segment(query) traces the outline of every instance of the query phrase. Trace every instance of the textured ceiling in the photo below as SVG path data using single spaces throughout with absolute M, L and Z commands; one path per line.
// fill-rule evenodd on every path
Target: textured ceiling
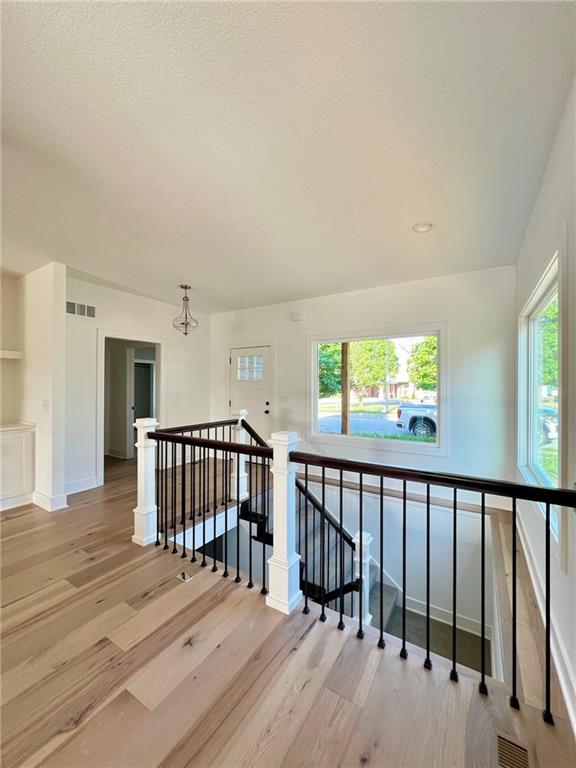
M 4 267 L 22 273 L 52 259 L 147 295 L 178 302 L 182 280 L 194 285 L 193 306 L 209 311 L 277 302 L 377 285 L 514 263 L 573 75 L 575 27 L 573 3 L 23 3 L 3 4 Z M 437 229 L 422 236 L 410 231 L 418 220 L 435 220 Z

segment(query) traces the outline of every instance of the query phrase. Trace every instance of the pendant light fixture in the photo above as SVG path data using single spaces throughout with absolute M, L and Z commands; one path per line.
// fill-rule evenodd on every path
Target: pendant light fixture
M 189 298 L 187 293 L 191 288 L 191 286 L 184 284 L 180 285 L 184 292 L 182 311 L 178 317 L 173 320 L 173 326 L 176 330 L 181 332 L 185 335 L 188 335 L 190 331 L 196 330 L 199 324 L 196 318 L 191 315 L 189 309 Z

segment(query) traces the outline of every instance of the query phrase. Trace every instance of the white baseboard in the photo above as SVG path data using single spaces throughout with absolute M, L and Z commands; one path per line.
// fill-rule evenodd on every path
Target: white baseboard
M 49 496 L 38 491 L 34 491 L 32 498 L 33 503 L 48 511 L 56 511 L 62 509 L 67 508 L 67 499 L 66 495 L 53 496 Z
M 456 614 L 456 626 L 462 630 L 481 637 L 481 623 L 475 619 L 460 614 Z M 435 620 L 444 623 L 448 625 L 452 625 L 452 612 L 431 604 L 430 607 L 430 617 Z M 421 615 L 426 615 L 426 602 L 408 597 L 406 601 L 406 606 L 408 610 Z M 485 632 L 486 639 L 492 640 L 492 626 L 486 623 Z
M 69 495 L 77 493 L 97 487 L 103 484 L 97 480 L 99 479 L 95 476 L 78 481 L 74 481 L 66 484 L 65 487 L 66 494 Z
M 576 670 L 569 654 L 561 638 L 556 631 L 553 612 L 551 612 L 551 650 L 552 656 L 567 709 L 573 733 L 576 735 Z M 535 563 L 532 548 L 524 528 L 522 517 L 518 517 L 518 531 L 524 551 L 529 572 L 541 617 L 544 623 L 545 609 L 545 592 L 541 578 Z
M 112 458 L 116 458 L 124 460 L 127 460 L 126 452 L 114 449 L 108 449 L 105 455 L 111 456 Z
M 33 493 L 26 493 L 15 496 L 10 497 L 0 500 L 0 511 L 3 511 L 23 506 L 32 503 L 33 499 Z

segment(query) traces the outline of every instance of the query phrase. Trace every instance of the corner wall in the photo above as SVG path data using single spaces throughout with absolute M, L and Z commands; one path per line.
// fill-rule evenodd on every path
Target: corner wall
M 210 362 L 210 317 L 194 312 L 200 322 L 199 329 L 186 338 L 172 328 L 172 321 L 179 312 L 179 307 L 151 299 L 141 297 L 85 281 L 69 278 L 67 282 L 67 300 L 96 306 L 96 319 L 74 315 L 66 315 L 67 336 L 66 351 L 66 487 L 69 494 L 98 485 L 98 464 L 104 454 L 104 336 L 108 336 L 158 344 L 158 364 L 157 417 L 162 426 L 172 426 L 206 420 L 209 408 Z
M 63 264 L 53 262 L 20 278 L 18 282 L 23 348 L 21 411 L 21 419 L 35 424 L 35 483 L 34 502 L 48 510 L 54 510 L 66 506 L 65 483 L 65 398 L 66 326 L 65 321 L 66 269 Z
M 567 239 L 567 254 L 564 277 L 566 282 L 567 332 L 568 344 L 566 348 L 567 379 L 563 399 L 568 409 L 568 479 L 567 487 L 573 487 L 576 480 L 576 194 L 576 118 L 576 81 L 565 110 L 529 222 L 518 260 L 516 310 L 518 317 L 539 281 L 548 263 L 553 256 L 564 231 Z M 576 512 L 568 510 L 565 548 L 567 553 L 566 570 L 561 567 L 559 548 L 555 545 L 551 565 L 553 647 L 574 730 L 576 731 Z M 535 584 L 536 594 L 544 595 L 544 550 L 545 528 L 543 515 L 537 505 L 525 504 L 520 510 L 520 521 L 527 558 Z
M 515 475 L 515 322 L 514 317 L 515 267 L 504 267 L 424 280 L 290 303 L 217 314 L 212 317 L 212 370 L 211 417 L 219 419 L 228 415 L 229 347 L 274 344 L 276 396 L 273 406 L 274 428 L 296 430 L 305 444 L 305 449 L 324 454 L 427 469 L 510 479 Z M 424 451 L 407 453 L 395 450 L 393 441 L 382 441 L 376 449 L 364 447 L 361 438 L 353 448 L 322 444 L 322 439 L 307 440 L 309 403 L 310 336 L 321 335 L 392 333 L 433 323 L 443 323 L 446 327 L 445 395 L 441 405 L 447 412 L 446 454 L 438 455 Z M 304 314 L 304 321 L 292 322 L 289 317 L 296 308 Z

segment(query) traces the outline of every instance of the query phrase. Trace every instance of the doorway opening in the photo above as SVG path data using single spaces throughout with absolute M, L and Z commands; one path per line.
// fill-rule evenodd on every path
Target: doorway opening
M 157 412 L 157 368 L 158 352 L 156 343 L 115 338 L 105 338 L 104 393 L 104 477 L 106 481 L 136 470 L 135 453 L 136 431 L 133 425 L 137 418 L 155 417 Z

